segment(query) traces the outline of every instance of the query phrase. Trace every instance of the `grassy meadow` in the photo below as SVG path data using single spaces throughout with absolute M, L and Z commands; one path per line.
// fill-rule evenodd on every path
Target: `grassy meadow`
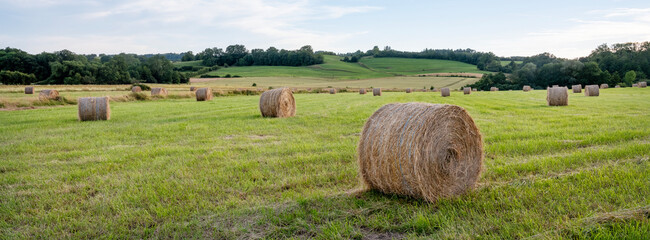
M 438 92 L 417 93 L 386 92 L 380 97 L 353 93 L 329 94 L 296 94 L 297 116 L 285 119 L 261 118 L 258 107 L 259 96 L 218 97 L 204 103 L 190 98 L 119 102 L 111 102 L 111 121 L 78 122 L 76 106 L 0 112 L 0 239 L 47 238 L 209 238 L 214 239 L 291 238 L 342 239 L 515 239 L 519 238 L 538 239 L 638 239 L 650 236 L 650 107 L 650 88 L 601 89 L 601 97 L 591 97 L 570 93 L 569 107 L 546 107 L 546 91 L 475 92 L 470 95 L 452 91 L 451 97 L 441 98 Z M 466 108 L 480 129 L 485 143 L 485 168 L 477 188 L 466 195 L 433 203 L 415 199 L 362 190 L 357 174 L 356 147 L 365 120 L 378 108 L 388 103 L 412 101 L 458 105 Z M 10 89 L 0 92 L 0 99 L 15 97 Z

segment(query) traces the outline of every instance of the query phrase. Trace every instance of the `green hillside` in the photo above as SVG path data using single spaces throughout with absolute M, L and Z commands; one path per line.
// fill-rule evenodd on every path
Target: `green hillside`
M 456 61 L 429 59 L 394 58 L 364 58 L 359 62 L 363 65 L 375 71 L 388 73 L 394 75 L 411 75 L 429 73 L 458 73 L 462 72 L 467 73 L 489 73 L 477 69 L 476 65 L 473 65 Z

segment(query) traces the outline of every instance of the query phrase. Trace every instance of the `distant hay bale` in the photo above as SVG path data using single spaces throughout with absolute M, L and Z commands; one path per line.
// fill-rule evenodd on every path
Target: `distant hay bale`
M 49 90 L 42 90 L 39 94 L 39 100 L 42 101 L 53 100 L 57 100 L 59 96 L 59 92 L 56 90 L 51 90 L 47 89 Z
M 198 88 L 199 87 L 191 86 L 190 89 L 190 91 L 196 91 Z
M 414 103 L 393 103 L 381 107 L 367 120 L 362 131 L 357 151 L 360 177 L 365 186 L 389 194 L 405 195 L 417 198 L 422 198 L 430 202 L 435 202 L 439 199 L 460 195 L 467 192 L 475 187 L 482 170 L 483 160 L 483 145 L 481 133 L 466 110 L 458 106 L 442 104 Z
M 527 92 L 531 90 L 531 87 L 528 85 L 524 85 L 523 87 L 523 91 L 526 92 Z
M 30 86 L 31 87 L 25 87 L 24 92 L 26 94 L 33 94 L 34 92 L 34 87 Z
M 478 90 L 476 88 L 472 88 L 472 91 L 475 92 Z
M 615 85 L 615 88 L 620 88 L 620 85 Z
M 601 84 L 600 87 L 600 89 L 605 89 L 609 88 L 608 84 Z
M 585 96 L 599 96 L 599 86 L 597 85 L 587 85 L 586 87 L 585 85 L 585 90 L 584 92 Z
M 582 87 L 579 83 L 578 85 L 572 85 L 572 89 L 573 93 L 581 93 L 582 91 Z
M 638 82 L 638 87 L 641 88 L 646 88 L 647 86 L 647 82 L 645 81 L 641 82 Z
M 639 85 L 637 84 L 633 84 L 632 87 L 639 87 Z
M 405 91 L 407 92 L 405 93 L 411 93 L 412 91 L 412 89 L 411 88 L 407 88 Z
M 261 113 L 263 117 L 291 117 L 295 116 L 296 110 L 296 104 L 292 92 L 289 88 L 279 88 L 277 89 L 269 90 L 264 92 L 260 97 L 259 105 Z
M 329 93 L 332 94 L 336 94 L 337 92 L 338 91 L 334 88 L 330 88 L 332 89 L 329 89 Z
M 87 121 L 106 120 L 110 120 L 110 106 L 108 97 L 86 97 L 78 99 L 78 117 L 80 121 Z
M 164 88 L 152 88 L 151 91 L 151 95 L 154 96 L 167 96 L 167 94 L 168 94 L 166 89 Z
M 212 89 L 210 88 L 198 88 L 196 91 L 196 100 L 199 101 L 207 101 L 212 100 L 213 96 Z
M 565 87 L 553 87 L 551 88 L 547 88 L 547 105 L 550 106 L 567 106 L 568 104 L 568 89 Z
M 446 97 L 450 96 L 450 89 L 448 88 L 442 88 L 440 89 L 441 95 L 442 97 Z
M 471 88 L 467 87 L 464 87 L 463 89 L 463 93 L 466 95 L 471 94 L 471 90 L 472 92 Z
M 491 86 L 490 91 L 498 91 L 500 90 L 496 87 L 492 87 Z
M 366 89 L 365 88 L 361 88 L 360 90 L 359 88 L 359 94 L 366 94 Z
M 382 91 L 381 88 L 373 88 L 373 96 L 380 96 L 382 95 Z
M 133 92 L 141 92 L 142 90 L 140 86 L 133 86 L 131 90 Z

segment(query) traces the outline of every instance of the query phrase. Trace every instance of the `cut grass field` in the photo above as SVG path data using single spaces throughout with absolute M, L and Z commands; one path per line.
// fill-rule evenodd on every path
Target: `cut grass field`
M 111 103 L 111 121 L 78 122 L 76 106 L 0 112 L 0 239 L 41 238 L 289 238 L 345 239 L 376 238 L 455 239 L 576 238 L 645 239 L 650 233 L 650 112 L 646 103 L 650 101 L 650 89 L 627 88 L 622 89 L 602 89 L 599 98 L 571 93 L 568 107 L 546 107 L 546 91 L 474 92 L 470 95 L 454 92 L 444 99 L 437 93 L 385 93 L 380 97 L 353 93 L 329 94 L 296 94 L 297 116 L 285 119 L 265 119 L 260 117 L 258 106 L 259 96 L 219 97 L 207 102 L 183 99 Z M 356 147 L 363 124 L 374 111 L 387 103 L 412 101 L 453 104 L 466 108 L 481 130 L 485 143 L 485 169 L 477 189 L 463 196 L 432 203 L 369 191 L 356 191 L 361 187 L 357 176 Z

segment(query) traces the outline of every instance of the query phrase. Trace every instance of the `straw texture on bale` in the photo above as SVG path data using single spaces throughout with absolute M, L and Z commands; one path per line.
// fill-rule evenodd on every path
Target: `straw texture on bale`
M 362 88 L 359 90 L 359 94 L 366 94 L 366 89 Z
M 448 88 L 442 88 L 440 89 L 441 95 L 442 97 L 446 97 L 450 96 L 450 89 Z
M 382 92 L 381 88 L 373 88 L 373 96 L 381 96 Z
M 608 84 L 601 84 L 600 87 L 601 89 L 605 89 L 609 88 Z
M 572 85 L 572 89 L 573 93 L 581 93 L 582 91 L 582 86 L 580 85 Z
M 263 117 L 291 117 L 295 116 L 296 110 L 296 104 L 292 92 L 289 88 L 279 88 L 277 89 L 269 90 L 264 92 L 260 97 L 259 105 L 261 113 Z
M 141 92 L 142 90 L 140 86 L 133 86 L 131 90 L 133 92 Z
M 59 96 L 59 92 L 56 90 L 42 90 L 39 94 L 39 100 L 43 101 L 50 100 L 56 100 Z
M 565 87 L 553 87 L 551 88 L 547 88 L 547 105 L 550 106 L 567 106 L 568 104 L 568 89 Z
M 26 94 L 33 94 L 34 92 L 34 87 L 25 87 L 24 92 Z
M 585 90 L 584 92 L 585 96 L 599 96 L 599 89 L 598 85 L 587 85 L 586 87 L 585 85 Z
M 472 92 L 471 88 L 467 87 L 466 87 L 464 88 L 463 89 L 463 93 L 466 95 L 471 94 L 471 90 Z
M 151 95 L 154 96 L 160 95 L 161 96 L 167 96 L 167 90 L 164 88 L 152 88 L 151 91 Z
M 196 100 L 199 101 L 207 101 L 212 100 L 213 96 L 212 89 L 210 88 L 198 88 L 196 91 Z
M 638 82 L 638 87 L 643 88 L 647 87 L 647 82 L 643 81 L 644 82 Z
M 532 88 L 528 85 L 524 85 L 526 86 L 523 86 L 523 91 L 526 92 L 530 91 L 531 89 Z
M 110 120 L 110 106 L 108 97 L 87 97 L 83 98 L 78 98 L 78 117 L 80 121 L 87 121 L 106 120 Z
M 406 91 L 406 93 L 411 93 L 412 92 L 411 88 L 407 88 Z
M 482 170 L 483 158 L 483 149 L 482 136 L 470 115 L 461 107 L 452 105 L 419 103 L 396 103 L 386 105 L 375 112 L 365 123 L 358 146 L 358 159 L 361 179 L 368 188 L 375 189 L 385 193 L 405 195 L 434 202 L 439 199 L 462 194 L 474 188 Z
M 492 87 L 491 86 L 490 91 L 498 91 L 500 90 L 496 87 Z
M 198 88 L 194 86 L 191 86 L 190 89 L 190 91 L 196 91 Z
M 337 90 L 335 88 L 331 88 L 329 91 L 330 94 L 336 94 Z

